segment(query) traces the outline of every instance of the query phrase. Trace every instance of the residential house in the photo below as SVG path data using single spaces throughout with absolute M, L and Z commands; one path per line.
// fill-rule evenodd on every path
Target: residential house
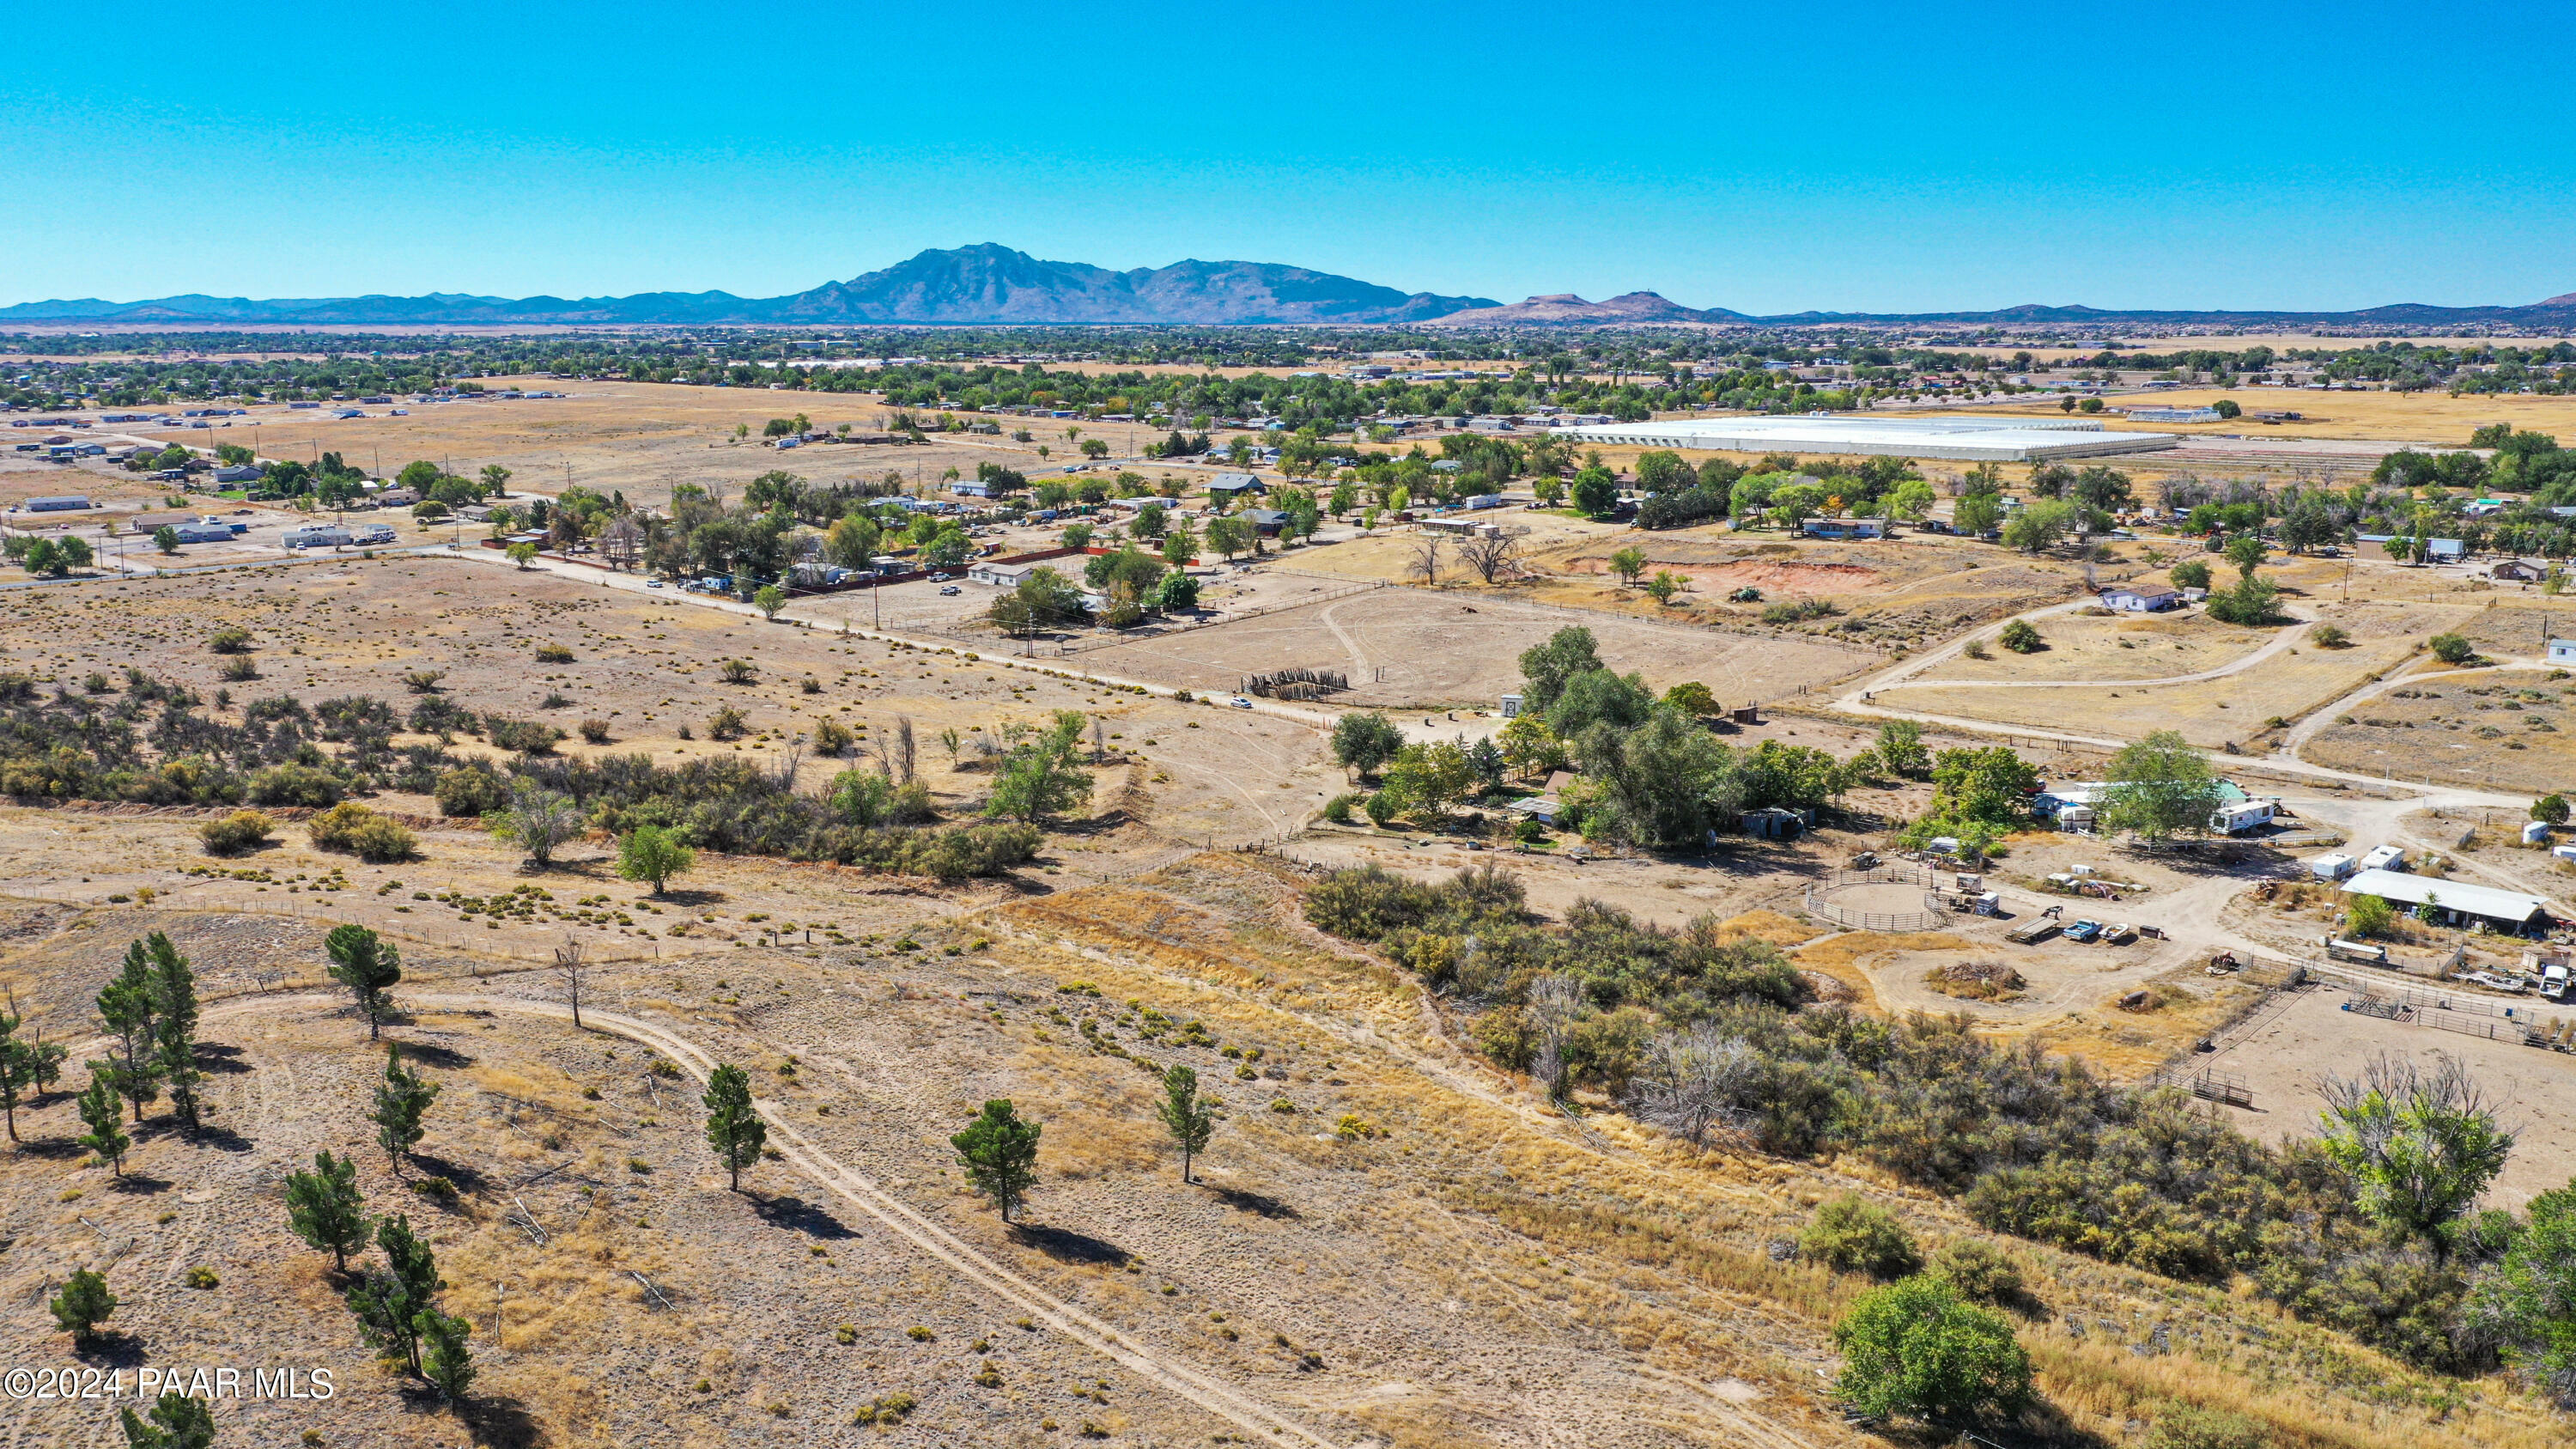
M 977 562 L 967 569 L 968 580 L 1001 588 L 1015 588 L 1034 571 L 1036 565 L 989 562 Z
M 2157 612 L 2182 607 L 2185 602 L 2179 590 L 2167 587 L 2149 586 L 2133 587 L 2122 586 L 2103 590 L 2099 597 L 2103 606 L 2112 610 L 2130 612 Z
M 1231 502 L 1266 493 L 1266 487 L 1258 477 L 1249 473 L 1225 472 L 1219 474 L 1207 484 L 1207 492 L 1211 497 Z
M 64 495 L 28 498 L 21 507 L 28 512 L 49 512 L 85 510 L 95 507 L 94 502 L 85 496 Z
M 2538 566 L 2518 560 L 2507 560 L 2496 564 L 2490 570 L 2490 577 L 2500 581 L 2538 582 L 2544 577 L 2544 570 Z

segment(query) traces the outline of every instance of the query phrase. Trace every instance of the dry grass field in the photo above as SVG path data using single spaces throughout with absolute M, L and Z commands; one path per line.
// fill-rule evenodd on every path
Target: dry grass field
M 322 1258 L 288 1236 L 274 1183 L 318 1148 L 354 1152 L 372 1205 L 405 1210 L 439 1253 L 447 1308 L 470 1319 L 483 1370 L 470 1420 L 477 1444 L 675 1446 L 848 1442 L 856 1410 L 905 1394 L 910 1413 L 855 1436 L 889 1444 L 1234 1443 L 1434 1445 L 1856 1445 L 1871 1441 L 1825 1403 L 1830 1324 L 1859 1284 L 1770 1253 L 1827 1194 L 1855 1189 L 1896 1210 L 1926 1245 L 1979 1233 L 1950 1206 L 1821 1165 L 1772 1160 L 1730 1144 L 1695 1153 L 1607 1111 L 1573 1122 L 1462 1046 L 1459 1023 L 1400 972 L 1304 926 L 1294 872 L 1220 853 L 1119 883 L 971 908 L 910 928 L 911 952 L 883 945 L 730 952 L 607 969 L 589 987 L 590 1029 L 574 1030 L 548 973 L 410 936 L 393 1037 L 443 1089 L 417 1162 L 399 1167 L 367 1142 L 363 1097 L 381 1062 L 341 998 L 309 990 L 322 922 L 251 907 L 15 900 L 0 917 L 0 970 L 51 1037 L 86 1035 L 85 1008 L 126 938 L 162 928 L 207 968 L 212 1129 L 198 1138 L 149 1122 L 121 1180 L 62 1144 L 76 1128 L 60 1095 L 20 1115 L 28 1147 L 0 1156 L 0 1202 L 15 1241 L 0 1262 L 0 1316 L 27 1363 L 77 1362 L 38 1301 L 71 1266 L 98 1266 L 121 1297 L 114 1348 L 149 1362 L 327 1366 L 344 1388 L 330 1404 L 223 1403 L 218 1418 L 240 1442 L 434 1446 L 462 1439 L 452 1419 L 366 1359 Z M 2174 1396 L 2257 1415 L 2293 1444 L 2378 1449 L 2542 1445 L 2556 1431 L 2490 1385 L 2454 1392 L 2251 1300 L 2019 1244 L 2041 1312 L 2017 1323 L 2051 1403 L 2103 1443 Z M 958 1186 L 944 1137 L 981 1100 L 1006 1095 L 1047 1126 L 1025 1219 L 1008 1228 Z M 697 1137 L 693 1077 L 718 1059 L 749 1068 L 781 1151 L 730 1192 Z M 1150 1115 L 1148 1064 L 1191 1062 L 1229 1105 L 1195 1185 L 1183 1183 Z M 149 844 L 66 834 L 66 812 L 6 810 L 0 880 L 71 872 Z M 28 1404 L 20 1442 L 92 1442 L 101 1422 L 91 1405 Z M 496 886 L 510 877 L 436 838 L 432 860 Z M 451 1209 L 405 1186 L 434 1172 L 461 1189 Z M 703 883 L 724 893 L 753 889 L 719 861 Z M 2162 1329 L 2190 1352 L 2132 1352 Z M 247 976 L 283 968 L 280 990 L 243 991 Z M 1221 1047 L 1262 1053 L 1247 1082 Z M 119 822 L 181 839 L 183 821 Z
M 2435 606 L 2415 609 L 2324 609 L 2322 615 L 2348 629 L 2353 643 L 2339 650 L 2301 646 L 2222 681 L 2121 686 L 2118 678 L 2104 677 L 2102 689 L 1983 687 L 1963 688 L 1937 681 L 1889 692 L 1885 698 L 1926 713 L 2129 739 L 2158 728 L 2177 730 L 2194 743 L 2210 746 L 2252 740 L 2274 719 L 2291 721 L 2350 692 L 2415 653 L 2423 639 L 2447 626 L 2463 611 Z M 2009 678 L 2028 661 L 2045 661 L 2048 651 L 2021 657 L 1996 648 L 1992 662 L 1960 660 L 1960 671 L 1943 670 L 1944 678 Z M 2049 678 L 2067 677 L 2052 663 L 2031 666 Z M 2043 638 L 2069 625 L 2053 618 L 2042 625 Z M 2167 647 L 2152 657 L 2190 655 Z M 2080 621 L 2076 626 L 2079 649 L 2085 644 Z
M 2472 783 L 2545 793 L 2576 786 L 2576 705 L 2562 681 L 2534 669 L 2442 673 L 2417 685 L 2393 687 L 2356 705 L 2302 746 L 2303 759 L 2358 771 L 2416 777 L 2429 773 Z
M 1604 662 L 1623 672 L 1639 671 L 1657 692 L 1689 679 L 1706 683 L 1727 703 L 1772 700 L 1869 664 L 1865 653 L 1801 640 L 1772 639 L 1640 620 L 1613 614 L 1547 609 L 1488 592 L 1385 588 L 1183 633 L 1091 650 L 1079 656 L 1086 669 L 1198 690 L 1233 690 L 1248 673 L 1296 667 L 1344 670 L 1353 687 L 1333 703 L 1422 709 L 1495 708 L 1500 695 L 1519 687 L 1518 654 L 1567 626 L 1591 629 Z
M 2562 437 L 2576 437 L 2576 396 L 2511 394 L 2450 396 L 2447 392 L 2334 391 L 2270 388 L 2223 390 L 2202 388 L 2124 395 L 2106 401 L 2106 409 L 2130 406 L 2197 407 L 2230 397 L 2250 414 L 2256 411 L 2297 411 L 2301 419 L 2265 425 L 2250 416 L 2202 423 L 2130 422 L 2107 410 L 2100 416 L 2107 429 L 2175 432 L 2184 436 L 2241 435 L 2249 440 L 2279 438 L 2346 439 L 2466 447 L 2471 433 L 2480 426 L 2501 422 Z M 2056 401 L 1994 406 L 1996 413 L 2058 413 Z
M 2040 680 L 2120 681 L 2190 674 L 2226 666 L 2271 642 L 2274 631 L 2216 623 L 2197 611 L 2159 615 L 2073 614 L 2050 617 L 2039 625 L 2046 647 L 2026 656 L 1989 646 L 1990 658 L 1981 660 L 1958 654 L 1918 676 L 1925 681 Z
M 1338 786 L 1314 727 L 1279 717 L 1218 710 L 1009 669 L 948 652 L 862 641 L 487 562 L 430 557 L 363 560 L 40 590 L 13 595 L 13 626 L 0 640 L 0 668 L 77 690 L 93 671 L 117 685 L 127 664 L 187 685 L 207 697 L 229 688 L 235 714 L 256 697 L 283 693 L 310 703 L 355 692 L 411 707 L 401 676 L 434 671 L 440 692 L 468 709 L 547 721 L 570 736 L 555 748 L 567 755 L 643 752 L 665 763 L 722 752 L 775 759 L 809 744 L 816 722 L 829 716 L 851 727 L 869 751 L 910 718 L 921 772 L 945 807 L 971 811 L 985 777 L 952 761 L 939 737 L 998 733 L 1014 722 L 1043 723 L 1059 708 L 1099 715 L 1118 761 L 1099 772 L 1100 797 L 1131 796 L 1134 816 L 1181 839 L 1247 840 L 1290 827 Z M 205 641 L 218 620 L 253 630 L 255 680 L 226 684 Z M 744 739 L 708 739 L 710 717 L 729 706 L 746 717 Z M 807 755 L 805 788 L 817 789 L 844 763 Z M 717 677 L 722 661 L 751 659 L 757 678 L 735 685 Z M 583 718 L 606 721 L 609 740 L 592 745 L 575 728 Z M 545 645 L 571 650 L 571 663 L 543 664 L 535 655 Z M 426 800 L 389 797 L 391 807 L 427 813 Z M 460 736 L 460 754 L 481 747 Z

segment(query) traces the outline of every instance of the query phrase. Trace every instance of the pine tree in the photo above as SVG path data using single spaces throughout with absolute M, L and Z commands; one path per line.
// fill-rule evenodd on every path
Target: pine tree
M 325 948 L 332 961 L 329 975 L 349 988 L 369 1026 L 370 1041 L 378 1039 L 380 1025 L 387 1007 L 386 990 L 401 981 L 401 964 L 397 948 L 368 929 L 351 923 L 335 927 L 326 938 Z
M 26 1090 L 32 1083 L 33 1060 L 30 1045 L 17 1037 L 24 1019 L 17 1014 L 0 1013 L 0 1113 L 5 1115 L 8 1136 L 13 1143 L 21 1141 L 15 1125 L 14 1112 Z
M 109 1291 L 103 1275 L 89 1269 L 77 1269 L 47 1306 L 62 1329 L 70 1333 L 77 1343 L 88 1343 L 93 1336 L 97 1325 L 111 1316 L 120 1301 Z
M 362 1210 L 363 1198 L 356 1185 L 354 1162 L 351 1158 L 334 1159 L 328 1151 L 317 1153 L 315 1173 L 290 1173 L 285 1187 L 291 1228 L 314 1249 L 334 1252 L 336 1271 L 347 1273 L 349 1252 L 363 1250 L 369 1240 L 372 1223 Z
M 151 1071 L 168 1086 L 174 1112 L 189 1130 L 200 1126 L 201 1104 L 196 1087 L 204 1075 L 197 1065 L 195 1033 L 199 1012 L 195 981 L 188 960 L 178 952 L 165 933 L 155 931 L 142 943 L 150 962 L 149 986 L 155 1013 L 155 1047 Z
M 389 1265 L 385 1270 L 371 1272 L 347 1293 L 347 1301 L 369 1342 L 385 1357 L 401 1356 L 415 1376 L 422 1372 L 421 1336 L 416 1322 L 424 1311 L 435 1314 L 435 1293 L 441 1284 L 430 1247 L 412 1231 L 406 1215 L 396 1215 L 378 1222 L 376 1237 Z
M 702 1100 L 708 1111 L 706 1137 L 721 1163 L 728 1168 L 732 1189 L 739 1191 L 739 1171 L 757 1162 L 766 1137 L 766 1128 L 753 1103 L 747 1075 L 740 1067 L 725 1063 L 714 1070 Z
M 122 1159 L 133 1142 L 122 1130 L 121 1112 L 122 1101 L 114 1086 L 112 1070 L 104 1072 L 94 1069 L 90 1087 L 79 1098 L 77 1106 L 81 1120 L 92 1130 L 78 1139 L 79 1143 L 110 1163 L 116 1175 L 122 1177 Z
M 440 1086 L 401 1066 L 398 1045 L 389 1044 L 383 1080 L 375 1087 L 373 1107 L 368 1116 L 378 1127 L 378 1141 L 398 1169 L 401 1160 L 422 1137 L 425 1112 L 441 1091 Z
M 1036 1181 L 1035 1158 L 1042 1125 L 1019 1117 L 1009 1099 L 988 1100 L 979 1116 L 951 1140 L 971 1187 L 995 1202 L 1005 1223 L 1011 1220 L 1012 1211 Z
M 451 1405 L 457 1402 L 473 1382 L 477 1371 L 466 1342 L 472 1330 L 468 1320 L 429 1308 L 414 1316 L 415 1335 L 424 1348 L 422 1374 L 438 1387 Z
M 143 941 L 130 942 L 120 974 L 100 990 L 96 1007 L 108 1032 L 120 1039 L 121 1056 L 111 1063 L 90 1063 L 94 1071 L 107 1065 L 119 1093 L 132 1103 L 135 1120 L 141 1122 L 145 1104 L 159 1095 L 151 1056 L 155 1038 L 155 1002 L 150 959 Z
M 129 1449 L 211 1449 L 216 1436 L 210 1400 L 193 1398 L 175 1391 L 162 1394 L 149 1412 L 149 1423 L 137 1416 L 131 1407 L 120 1408 L 120 1422 Z
M 1214 1104 L 1199 1096 L 1196 1072 L 1186 1065 L 1175 1064 L 1166 1071 L 1163 1080 L 1165 1095 L 1157 1110 L 1182 1155 L 1182 1173 L 1185 1184 L 1191 1181 L 1190 1169 L 1192 1158 L 1205 1150 L 1215 1128 Z

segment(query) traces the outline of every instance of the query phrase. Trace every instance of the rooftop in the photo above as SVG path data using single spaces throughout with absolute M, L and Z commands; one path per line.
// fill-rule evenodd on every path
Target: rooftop
M 2108 431 L 2095 419 L 2038 417 L 1909 416 L 1816 415 L 1764 416 L 1587 425 L 1553 430 L 1555 435 L 1580 441 L 1636 446 L 1758 452 L 1789 450 L 1842 454 L 2024 462 L 2166 449 L 2178 441 L 2176 434 Z
M 2382 869 L 2362 871 L 2346 880 L 2341 888 L 2346 895 L 2370 894 L 2395 903 L 2419 906 L 2431 901 L 2441 908 L 2498 920 L 2521 922 L 2549 908 L 2544 898 L 2474 884 Z

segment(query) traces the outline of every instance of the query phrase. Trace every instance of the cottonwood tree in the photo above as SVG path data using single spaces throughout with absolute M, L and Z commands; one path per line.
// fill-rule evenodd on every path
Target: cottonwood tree
M 1639 1118 L 1684 1138 L 1696 1147 L 1702 1145 L 1711 1129 L 1730 1118 L 1737 1096 L 1753 1084 L 1761 1064 L 1743 1040 L 1724 1034 L 1706 1022 L 1684 1031 L 1660 1033 L 1650 1044 L 1642 1067 L 1631 1081 L 1631 1109 Z
M 1413 540 L 1411 555 L 1406 567 L 1407 577 L 1417 579 L 1427 586 L 1436 586 L 1442 561 L 1441 554 L 1444 540 L 1441 535 L 1427 534 Z
M 1515 572 L 1523 541 L 1529 532 L 1527 528 L 1499 529 L 1460 540 L 1457 546 L 1459 558 L 1487 585 L 1493 585 L 1506 573 Z
M 753 1103 L 747 1074 L 738 1066 L 723 1063 L 711 1075 L 702 1100 L 708 1111 L 705 1135 L 720 1162 L 728 1168 L 731 1190 L 739 1191 L 739 1172 L 757 1162 L 766 1139 L 766 1128 Z
M 386 991 L 401 980 L 401 964 L 397 948 L 369 929 L 355 924 L 343 924 L 329 932 L 324 947 L 332 962 L 329 975 L 352 991 L 357 1006 L 367 1021 L 371 1041 L 378 1039 L 381 1022 L 389 1004 Z
M 1396 755 L 1405 742 L 1400 728 L 1383 712 L 1369 711 L 1343 714 L 1335 723 L 1331 739 L 1331 747 L 1337 763 L 1364 776 L 1374 774 Z
M 1009 1099 L 988 1100 L 979 1115 L 950 1140 L 971 1188 L 993 1201 L 1005 1223 L 1036 1180 L 1035 1161 L 1043 1125 L 1019 1116 Z
M 1199 1096 L 1197 1073 L 1187 1065 L 1175 1064 L 1163 1073 L 1164 1096 L 1156 1111 L 1181 1154 L 1183 1182 L 1193 1181 L 1190 1170 L 1193 1157 L 1204 1151 L 1212 1136 L 1216 1121 L 1214 1103 Z
M 618 866 L 620 877 L 633 881 L 648 881 L 655 896 L 663 895 L 672 876 L 690 871 L 694 865 L 694 853 L 674 832 L 658 826 L 640 825 L 621 839 Z M 578 1026 L 578 1004 L 576 999 L 576 1022 Z
M 2118 751 L 2106 771 L 2111 782 L 2099 800 L 2100 822 L 2107 829 L 2125 831 L 2149 843 L 2161 843 L 2178 834 L 2205 834 L 2221 801 L 2220 787 L 2204 756 L 2175 731 L 2160 729 Z
M 2425 1239 L 2439 1261 L 2448 1259 L 2451 1227 L 2467 1212 L 2505 1163 L 2516 1136 L 2498 1123 L 2495 1108 L 2459 1057 L 2437 1051 L 2430 1067 L 2384 1053 L 2373 1056 L 2357 1079 L 2331 1075 L 2324 1080 L 2321 1145 L 2327 1156 L 2356 1179 L 2361 1207 L 2398 1231 Z
M 985 805 L 985 815 L 1036 823 L 1067 810 L 1090 796 L 1093 776 L 1079 767 L 1077 757 L 1086 717 L 1076 711 L 1058 711 L 1048 732 L 1015 745 L 997 769 L 995 783 Z
M 347 1273 L 349 1253 L 365 1249 L 374 1225 L 363 1211 L 363 1197 L 356 1185 L 354 1158 L 334 1158 L 327 1150 L 316 1153 L 316 1171 L 289 1173 L 285 1190 L 291 1229 L 312 1248 L 334 1253 L 336 1272 Z
M 396 1169 L 424 1134 L 424 1115 L 441 1091 L 440 1085 L 401 1065 L 398 1044 L 388 1044 L 386 1069 L 374 1090 L 372 1107 L 366 1116 L 377 1125 L 377 1139 Z
M 493 834 L 522 845 L 540 870 L 550 869 L 555 847 L 576 834 L 582 826 L 582 813 L 573 798 L 547 789 L 528 779 L 514 780 L 510 800 L 497 814 Z
M 1526 1010 L 1536 1037 L 1532 1071 L 1545 1086 L 1551 1101 L 1562 1097 L 1567 1074 L 1565 1050 L 1582 1003 L 1581 988 L 1576 979 L 1557 973 L 1545 973 L 1532 980 L 1525 994 Z
M 2496 1343 L 2505 1361 L 2521 1376 L 2540 1387 L 2562 1408 L 2576 1407 L 2576 1186 L 2539 1194 L 2529 1205 L 2527 1224 L 2496 1264 L 2480 1274 L 2464 1318 L 2472 1333 Z
M 2028 1357 L 2001 1316 L 1962 1300 L 1950 1282 L 1920 1274 L 1864 1293 L 1833 1331 L 1846 1363 L 1836 1385 L 1838 1396 L 1857 1409 L 1875 1415 L 1909 1414 L 1936 1420 L 2016 1412 L 2030 1400 L 2032 1375 Z
M 1608 567 L 1622 582 L 1624 586 L 1633 587 L 1647 566 L 1647 557 L 1641 549 L 1631 546 L 1614 551 L 1608 558 Z

